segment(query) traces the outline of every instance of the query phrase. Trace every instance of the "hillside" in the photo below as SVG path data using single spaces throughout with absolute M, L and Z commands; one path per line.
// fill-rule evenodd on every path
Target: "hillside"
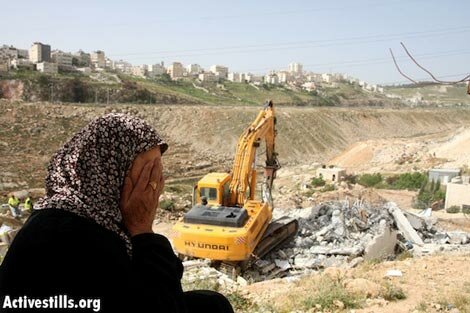
M 92 119 L 107 112 L 115 111 L 136 114 L 144 118 L 159 130 L 169 143 L 170 148 L 164 159 L 168 170 L 169 181 L 183 181 L 196 178 L 211 169 L 226 170 L 230 168 L 238 136 L 257 114 L 259 107 L 224 107 L 191 105 L 121 105 L 103 106 L 81 105 L 53 105 L 45 103 L 23 104 L 2 101 L 0 105 L 0 152 L 2 156 L 0 163 L 3 172 L 0 190 L 4 191 L 28 187 L 42 187 L 45 173 L 45 167 L 52 153 L 76 131 Z M 277 106 L 278 131 L 277 148 L 282 165 L 311 164 L 315 162 L 326 162 L 358 142 L 381 140 L 392 142 L 396 140 L 419 140 L 424 136 L 440 138 L 444 135 L 451 136 L 458 127 L 466 128 L 470 123 L 470 110 L 458 109 L 427 109 L 313 108 L 283 107 Z M 449 143 L 449 149 L 456 146 Z
M 395 96 L 401 97 L 401 99 L 413 99 L 416 101 L 437 105 L 446 106 L 455 105 L 466 106 L 470 105 L 470 95 L 467 94 L 467 85 L 464 83 L 454 85 L 404 85 L 396 87 L 387 87 L 385 92 Z
M 59 74 L 52 76 L 30 71 L 14 71 L 0 78 L 0 98 L 30 102 L 41 101 L 48 101 L 70 103 L 105 103 L 178 104 L 235 105 L 257 105 L 268 99 L 276 99 L 278 105 L 313 106 L 381 106 L 399 105 L 398 101 L 387 98 L 382 94 L 363 91 L 360 86 L 347 83 L 339 83 L 335 86 L 319 84 L 317 90 L 308 92 L 298 87 L 263 84 L 258 86 L 247 83 L 236 83 L 225 81 L 220 83 L 212 82 L 201 82 L 196 79 L 185 78 L 174 82 L 165 75 L 156 79 L 146 79 L 109 72 L 94 73 L 88 76 L 78 73 Z

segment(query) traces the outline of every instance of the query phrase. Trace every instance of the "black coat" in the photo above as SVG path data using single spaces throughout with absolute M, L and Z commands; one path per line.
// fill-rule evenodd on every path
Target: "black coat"
M 63 210 L 47 209 L 33 212 L 31 216 L 15 237 L 0 268 L 0 309 L 6 295 L 10 300 L 16 297 L 25 295 L 29 298 L 49 299 L 50 296 L 63 295 L 78 302 L 81 298 L 100 299 L 100 312 L 233 312 L 228 300 L 218 293 L 205 291 L 193 292 L 183 292 L 180 282 L 183 271 L 182 263 L 175 255 L 167 238 L 157 234 L 143 234 L 132 237 L 133 257 L 128 256 L 124 242 L 114 233 L 89 220 Z

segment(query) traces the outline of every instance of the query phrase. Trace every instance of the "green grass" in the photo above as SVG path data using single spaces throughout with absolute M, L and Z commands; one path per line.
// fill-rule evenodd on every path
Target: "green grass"
M 327 309 L 332 310 L 338 309 L 337 304 L 339 301 L 343 304 L 345 309 L 353 309 L 361 307 L 363 299 L 357 296 L 350 293 L 345 289 L 340 281 L 334 280 L 328 277 L 324 277 L 320 282 L 317 289 L 313 295 L 309 296 L 302 301 L 302 305 L 304 309 L 308 310 L 312 308 L 319 307 L 323 310 Z

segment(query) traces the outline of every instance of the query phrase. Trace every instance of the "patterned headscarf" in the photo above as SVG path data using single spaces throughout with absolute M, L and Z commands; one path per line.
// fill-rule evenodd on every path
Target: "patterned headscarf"
M 132 254 L 129 234 L 123 225 L 123 221 L 120 209 L 120 196 L 124 180 L 133 161 L 138 154 L 160 145 L 162 154 L 169 147 L 154 129 L 140 118 L 124 114 L 112 113 L 96 119 L 89 124 L 75 135 L 61 148 L 54 154 L 50 162 L 46 179 L 46 196 L 35 204 L 34 209 L 42 209 L 49 208 L 69 211 L 93 221 L 120 236 L 126 243 L 128 254 Z

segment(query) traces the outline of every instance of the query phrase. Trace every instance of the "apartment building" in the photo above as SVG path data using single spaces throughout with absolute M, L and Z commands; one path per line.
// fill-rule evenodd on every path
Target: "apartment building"
M 227 80 L 234 82 L 241 82 L 241 77 L 240 79 L 241 75 L 238 73 L 234 72 L 230 72 L 229 74 L 228 72 Z
M 0 47 L 0 60 L 10 60 L 14 59 L 18 57 L 18 51 L 15 47 L 6 45 L 4 45 Z
M 279 84 L 279 78 L 276 73 L 272 72 L 268 74 L 264 77 L 264 82 L 267 84 L 272 84 L 274 85 Z
M 52 62 L 57 64 L 59 70 L 72 70 L 73 68 L 72 61 L 73 63 L 73 56 L 71 53 L 67 53 L 59 50 L 54 50 L 51 54 L 51 60 Z
M 148 68 L 148 76 L 151 77 L 155 77 L 164 74 L 166 71 L 162 61 L 162 63 L 158 64 L 149 65 Z
M 46 44 L 43 44 L 39 42 L 34 42 L 29 51 L 29 58 L 32 63 L 49 62 L 51 61 L 51 46 Z
M 299 63 L 293 62 L 295 63 L 290 63 L 288 66 L 288 72 L 293 75 L 302 75 L 303 73 L 303 65 Z
M 32 70 L 34 69 L 34 65 L 29 59 L 25 59 L 17 58 L 19 59 L 15 59 L 11 60 L 11 66 L 15 69 L 27 69 Z
M 203 82 L 212 82 L 217 81 L 218 78 L 217 77 L 214 73 L 210 72 L 203 72 L 205 73 L 201 73 L 198 75 L 198 79 Z
M 228 75 L 228 67 L 221 65 L 212 65 L 210 68 L 210 72 L 211 72 L 216 75 L 217 78 L 222 79 L 227 79 Z
M 73 56 L 76 60 L 76 62 L 77 66 L 82 67 L 89 67 L 91 63 L 91 55 L 81 50 L 79 50 L 79 51 L 73 54 Z
M 198 64 L 189 64 L 186 69 L 189 76 L 195 76 L 199 75 L 202 71 L 202 67 Z
M 91 66 L 92 64 L 94 68 L 99 68 L 104 69 L 106 66 L 106 61 L 105 52 L 100 50 L 96 50 L 98 51 L 94 51 L 90 54 Z
M 37 71 L 44 73 L 53 74 L 59 73 L 58 72 L 58 67 L 57 63 L 47 62 L 39 62 L 41 63 L 37 63 L 36 66 Z
M 113 61 L 113 69 L 118 70 L 124 73 L 131 73 L 132 69 L 132 64 L 126 61 L 123 60 Z
M 177 79 L 183 77 L 184 71 L 183 65 L 179 62 L 173 62 L 167 69 L 167 73 L 169 74 L 172 79 Z

